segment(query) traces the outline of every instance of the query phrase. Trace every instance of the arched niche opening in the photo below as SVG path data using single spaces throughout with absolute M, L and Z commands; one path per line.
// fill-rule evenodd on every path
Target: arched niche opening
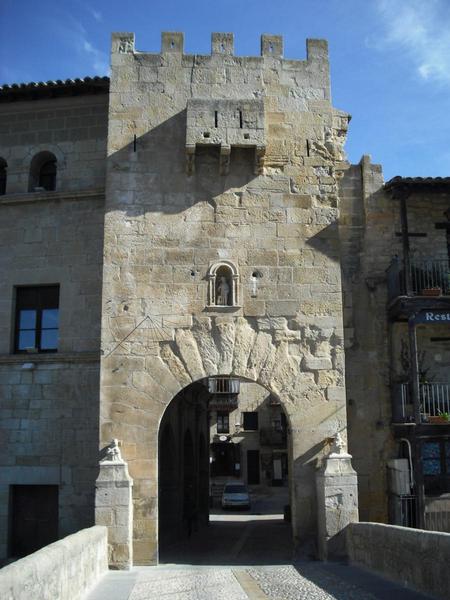
M 44 190 L 47 191 L 52 191 L 56 190 L 57 160 L 54 154 L 48 151 L 42 151 L 33 157 L 30 165 L 29 184 L 29 192 Z
M 227 307 L 239 307 L 239 274 L 236 266 L 230 261 L 221 261 L 211 265 L 208 274 L 208 303 L 210 307 L 226 308 Z

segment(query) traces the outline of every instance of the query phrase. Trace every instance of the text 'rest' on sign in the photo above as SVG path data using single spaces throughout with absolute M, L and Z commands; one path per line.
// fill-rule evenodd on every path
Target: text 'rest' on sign
M 446 323 L 450 325 L 450 311 L 444 311 L 426 310 L 420 312 L 415 316 L 414 321 L 415 324 L 444 324 Z

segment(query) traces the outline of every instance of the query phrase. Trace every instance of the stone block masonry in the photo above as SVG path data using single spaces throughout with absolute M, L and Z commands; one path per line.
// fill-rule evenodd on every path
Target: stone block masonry
M 158 560 L 158 429 L 165 407 L 182 387 L 213 374 L 238 376 L 261 384 L 283 403 L 290 424 L 290 462 L 293 526 L 297 544 L 315 543 L 318 532 L 313 464 L 320 462 L 328 448 L 326 440 L 340 431 L 345 437 L 346 421 L 341 292 L 338 231 L 337 182 L 345 163 L 343 148 L 349 116 L 331 106 L 327 42 L 308 39 L 306 60 L 284 60 L 282 37 L 262 35 L 260 57 L 235 57 L 232 34 L 213 34 L 211 55 L 185 55 L 182 33 L 163 32 L 161 53 L 137 52 L 132 33 L 114 33 L 112 39 L 104 254 L 101 387 L 101 446 L 116 438 L 122 440 L 122 451 L 134 483 L 134 564 L 152 564 Z M 226 306 L 215 306 L 214 272 L 218 265 L 233 266 L 233 300 Z M 138 326 L 122 345 L 118 343 Z
M 0 597 L 4 600 L 82 600 L 89 590 L 108 569 L 107 540 L 107 531 L 106 527 L 95 526 L 78 532 L 48 546 L 0 570 Z
M 418 590 L 437 598 L 447 599 L 450 588 L 450 571 L 448 567 L 450 559 L 450 534 L 446 533 L 413 529 L 376 523 L 351 523 L 345 530 L 345 534 L 347 554 L 351 563 L 370 569 L 405 586 Z

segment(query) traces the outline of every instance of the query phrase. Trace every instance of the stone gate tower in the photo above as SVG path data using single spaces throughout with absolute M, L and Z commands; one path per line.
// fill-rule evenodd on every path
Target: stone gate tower
M 157 561 L 158 537 L 158 435 L 161 418 L 172 398 L 186 386 L 215 375 L 231 375 L 264 385 L 283 405 L 289 422 L 292 523 L 297 545 L 307 544 L 317 536 L 316 470 L 338 431 L 346 439 L 346 420 L 338 216 L 337 180 L 345 162 L 343 150 L 349 116 L 331 105 L 327 42 L 320 40 L 307 40 L 307 60 L 284 60 L 282 37 L 267 35 L 261 37 L 261 57 L 235 57 L 232 34 L 213 34 L 211 55 L 185 55 L 182 33 L 163 33 L 161 53 L 136 52 L 133 33 L 116 33 L 112 39 L 104 261 L 101 388 L 101 444 L 106 445 L 114 438 L 121 440 L 121 450 L 133 482 L 133 532 L 135 564 L 148 564 Z

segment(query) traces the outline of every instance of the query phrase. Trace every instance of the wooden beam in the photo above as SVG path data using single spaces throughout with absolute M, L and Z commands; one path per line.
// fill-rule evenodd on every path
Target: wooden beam
M 410 258 L 410 252 L 409 237 L 407 213 L 406 200 L 407 196 L 402 194 L 400 201 L 401 232 L 402 236 L 403 258 L 404 273 L 406 290 L 406 295 L 411 295 L 412 293 L 411 277 Z

